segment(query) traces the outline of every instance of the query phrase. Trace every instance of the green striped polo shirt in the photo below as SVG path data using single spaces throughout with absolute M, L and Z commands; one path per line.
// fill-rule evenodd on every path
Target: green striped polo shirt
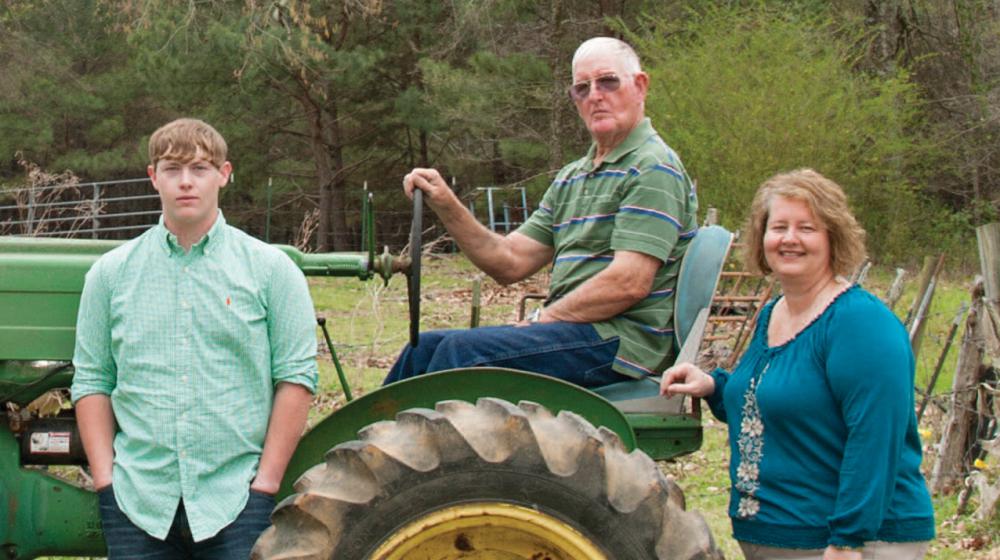
M 640 252 L 662 260 L 648 296 L 620 315 L 593 324 L 602 338 L 619 337 L 620 343 L 613 367 L 617 372 L 634 377 L 658 373 L 672 364 L 675 351 L 673 324 L 673 299 L 681 257 L 697 229 L 697 199 L 693 185 L 676 153 L 664 143 L 647 118 L 640 123 L 621 144 L 612 151 L 599 166 L 594 166 L 595 144 L 586 156 L 564 167 L 549 187 L 537 209 L 517 231 L 555 249 L 549 300 L 556 301 L 608 266 L 617 250 Z
M 272 407 L 275 386 L 281 382 L 299 383 L 314 392 L 317 382 L 315 314 L 304 275 L 284 253 L 226 224 L 221 212 L 209 233 L 186 253 L 162 222 L 147 232 L 100 257 L 87 274 L 79 310 L 74 359 L 75 373 L 71 389 L 73 402 L 93 393 L 109 395 L 119 430 L 114 439 L 113 485 L 119 506 L 134 524 L 156 538 L 165 539 L 182 498 L 194 541 L 209 539 L 236 519 L 249 499 L 249 485 L 255 477 Z

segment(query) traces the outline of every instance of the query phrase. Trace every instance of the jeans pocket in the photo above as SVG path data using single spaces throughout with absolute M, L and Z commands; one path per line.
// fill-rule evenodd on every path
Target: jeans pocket
M 114 490 L 113 488 L 113 484 L 110 484 L 96 491 L 98 498 L 99 506 L 103 508 L 112 506 L 116 507 Z
M 250 490 L 247 504 L 235 521 L 231 529 L 234 534 L 251 535 L 251 543 L 265 530 L 271 525 L 270 518 L 276 504 L 275 496 L 254 490 Z
M 610 354 L 608 362 L 600 364 L 585 371 L 582 376 L 582 382 L 577 383 L 587 387 L 601 386 L 632 379 L 613 370 L 615 354 Z M 593 350 L 617 350 L 619 344 L 619 340 L 616 336 L 594 347 Z
M 256 490 L 252 489 L 249 491 L 250 495 L 247 506 L 247 509 L 256 508 L 265 508 L 269 510 L 273 510 L 276 504 L 276 499 L 274 495 L 269 494 Z
M 97 491 L 98 499 L 98 511 L 103 530 L 106 535 L 119 532 L 126 529 L 130 523 L 118 506 L 112 484 Z

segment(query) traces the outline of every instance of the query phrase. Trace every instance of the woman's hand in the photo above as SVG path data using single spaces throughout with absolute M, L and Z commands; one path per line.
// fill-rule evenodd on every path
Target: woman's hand
M 678 394 L 684 394 L 696 397 L 705 397 L 713 394 L 715 389 L 715 382 L 712 377 L 691 363 L 684 362 L 670 368 L 662 375 L 660 390 L 661 395 L 668 397 Z
M 835 548 L 829 545 L 824 551 L 823 560 L 863 560 L 863 553 L 859 550 L 847 550 Z

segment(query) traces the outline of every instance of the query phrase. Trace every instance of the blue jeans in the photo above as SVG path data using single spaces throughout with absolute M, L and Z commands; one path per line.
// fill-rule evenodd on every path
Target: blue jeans
M 554 323 L 534 323 L 527 326 L 492 326 L 470 329 L 432 331 L 421 333 L 417 348 L 406 345 L 383 383 L 388 384 L 422 374 L 457 368 L 484 366 L 519 369 L 559 378 L 586 387 L 594 387 L 631 379 L 612 370 L 612 364 L 620 343 L 617 337 L 602 339 L 592 325 L 583 323 L 558 322 Z
M 182 500 L 178 506 L 173 523 L 165 540 L 156 539 L 132 523 L 117 505 L 112 486 L 108 486 L 98 492 L 100 516 L 107 545 L 109 560 L 134 559 L 168 560 L 177 559 L 242 560 L 249 558 L 251 549 L 262 532 L 270 526 L 270 515 L 275 506 L 275 497 L 251 491 L 247 505 L 235 520 L 213 537 L 200 542 L 193 542 Z

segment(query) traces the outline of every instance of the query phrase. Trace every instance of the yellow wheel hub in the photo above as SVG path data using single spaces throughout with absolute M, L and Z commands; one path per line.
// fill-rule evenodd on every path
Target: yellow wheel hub
M 498 502 L 480 502 L 449 507 L 418 518 L 394 533 L 370 556 L 374 560 L 468 560 L 478 559 L 501 560 L 529 559 L 538 560 L 607 560 L 607 556 L 591 540 L 569 525 L 551 516 L 530 508 Z

